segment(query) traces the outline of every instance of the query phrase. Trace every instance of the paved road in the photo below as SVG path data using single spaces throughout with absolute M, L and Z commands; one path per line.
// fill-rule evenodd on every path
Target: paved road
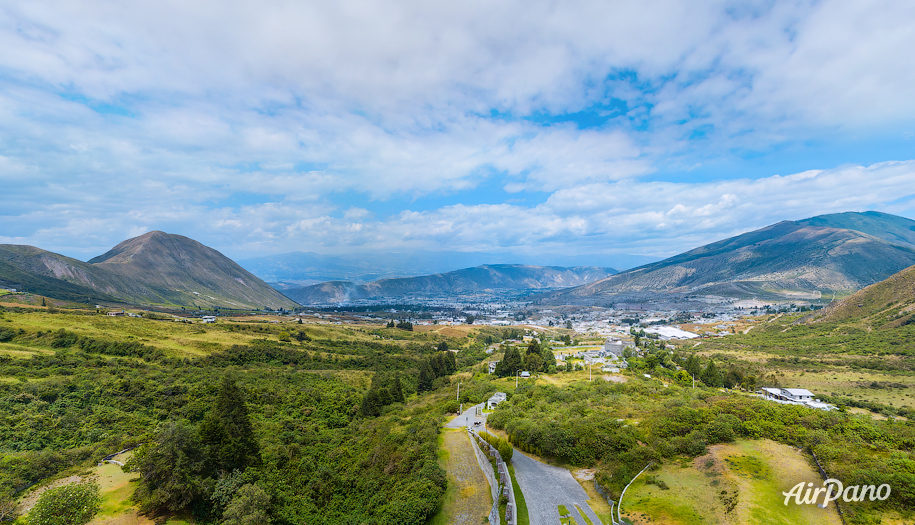
M 564 505 L 579 524 L 586 524 L 573 505 L 578 504 L 589 517 L 593 525 L 603 525 L 587 504 L 588 496 L 568 470 L 544 464 L 525 455 L 515 448 L 511 462 L 515 470 L 515 476 L 524 496 L 530 517 L 530 525 L 552 525 L 559 522 L 558 504 Z
M 485 417 L 475 415 L 479 412 L 482 415 L 482 409 L 484 406 L 484 402 L 469 408 L 466 408 L 462 414 L 457 416 L 443 426 L 450 428 L 464 428 L 472 425 L 476 422 L 481 422 L 480 427 L 475 427 L 478 429 L 482 429 L 485 422 Z

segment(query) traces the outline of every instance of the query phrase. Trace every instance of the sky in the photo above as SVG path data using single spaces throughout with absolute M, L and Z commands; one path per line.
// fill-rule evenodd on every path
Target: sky
M 415 250 L 502 253 L 526 262 L 544 254 L 579 255 L 610 265 L 625 253 L 660 258 L 780 221 L 837 212 L 877 210 L 915 219 L 915 2 L 790 1 L 409 1 L 42 1 L 5 0 L 0 11 L 0 243 L 32 245 L 86 260 L 129 238 L 155 229 L 188 236 L 237 259 L 297 251 L 374 255 Z

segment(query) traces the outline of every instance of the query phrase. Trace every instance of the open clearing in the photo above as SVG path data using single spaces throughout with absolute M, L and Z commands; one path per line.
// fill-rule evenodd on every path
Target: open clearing
M 784 493 L 800 482 L 813 482 L 817 487 L 822 486 L 822 480 L 803 454 L 794 448 L 767 440 L 758 440 L 711 446 L 707 455 L 695 459 L 692 463 L 668 464 L 656 471 L 646 471 L 627 491 L 623 504 L 623 515 L 629 517 L 634 524 L 673 525 L 711 524 L 736 525 L 842 525 L 834 506 L 822 510 L 814 505 L 784 505 Z M 668 489 L 661 488 L 665 483 Z

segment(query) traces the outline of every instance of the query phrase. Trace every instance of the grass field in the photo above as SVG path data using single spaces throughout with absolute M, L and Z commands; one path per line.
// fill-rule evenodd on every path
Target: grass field
M 627 492 L 623 504 L 622 514 L 629 517 L 634 524 L 676 525 L 707 524 L 738 525 L 842 525 L 835 508 L 821 509 L 814 505 L 784 505 L 783 493 L 799 482 L 812 482 L 821 487 L 822 480 L 804 455 L 796 449 L 767 440 L 754 441 L 739 441 L 732 444 L 711 446 L 707 455 L 697 458 L 690 463 L 668 464 L 655 471 L 648 471 L 635 481 Z
M 443 430 L 439 436 L 438 460 L 440 465 L 447 471 L 448 483 L 439 511 L 427 524 L 438 525 L 452 524 L 465 525 L 478 524 L 488 515 L 493 503 L 489 484 L 480 469 L 466 431 L 462 429 Z

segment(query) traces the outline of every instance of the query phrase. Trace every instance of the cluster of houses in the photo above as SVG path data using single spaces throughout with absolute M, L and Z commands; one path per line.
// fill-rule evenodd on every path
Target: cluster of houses
M 764 387 L 757 392 L 765 399 L 784 404 L 790 404 L 801 405 L 817 409 L 829 411 L 838 408 L 833 405 L 826 403 L 814 398 L 814 394 L 805 389 Z

